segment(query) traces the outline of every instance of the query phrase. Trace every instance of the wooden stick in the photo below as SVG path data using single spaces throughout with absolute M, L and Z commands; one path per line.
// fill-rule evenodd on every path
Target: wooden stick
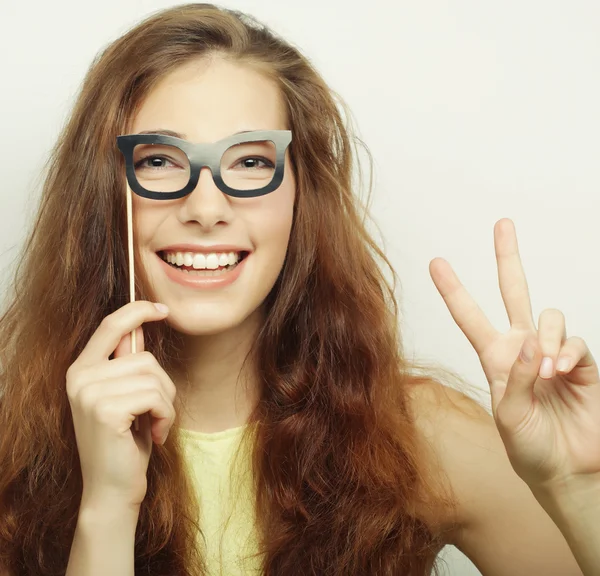
M 128 236 L 129 273 L 130 298 L 130 302 L 135 302 L 135 285 L 134 262 L 133 226 L 132 211 L 132 192 L 127 182 L 127 214 Z M 136 339 L 136 330 L 131 331 L 131 353 L 134 354 L 137 352 Z M 139 419 L 136 415 L 134 422 L 134 427 L 135 431 L 139 431 Z

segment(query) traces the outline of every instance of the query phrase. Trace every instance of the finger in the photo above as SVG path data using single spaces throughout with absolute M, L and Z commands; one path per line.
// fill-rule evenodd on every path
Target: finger
M 543 356 L 539 372 L 539 376 L 544 379 L 550 379 L 554 377 L 556 363 L 560 349 L 566 339 L 566 326 L 564 314 L 560 310 L 554 309 L 545 309 L 540 315 L 538 323 L 538 338 Z
M 520 257 L 514 224 L 508 217 L 497 221 L 494 229 L 495 251 L 497 261 L 499 284 L 502 297 L 509 319 L 511 327 L 526 329 L 535 329 L 532 312 L 528 286 Z
M 169 400 L 174 401 L 177 391 L 175 385 L 170 377 L 150 352 L 145 351 L 134 355 L 129 355 L 79 370 L 77 377 L 77 383 L 70 386 L 72 395 L 76 395 L 79 389 L 100 383 L 105 387 L 112 381 L 118 379 L 126 381 L 139 376 L 150 376 L 156 378 Z
M 168 396 L 155 375 L 145 374 L 143 375 L 128 376 L 125 378 L 115 378 L 108 380 L 94 382 L 80 389 L 75 399 L 85 414 L 90 415 L 97 404 L 106 397 L 113 397 L 156 389 L 161 393 L 166 401 L 171 402 Z
M 498 334 L 483 312 L 461 283 L 448 262 L 441 258 L 436 258 L 430 262 L 430 274 L 439 292 L 446 304 L 454 320 L 479 355 L 488 345 Z
M 128 333 L 122 337 L 114 352 L 114 358 L 118 358 L 123 356 L 130 355 L 132 350 L 131 341 L 131 333 Z M 144 336 L 143 327 L 141 326 L 136 329 L 136 344 L 137 354 L 145 350 L 144 340 Z
M 124 336 L 141 326 L 144 322 L 155 321 L 165 318 L 167 314 L 158 310 L 153 303 L 146 301 L 136 301 L 125 305 L 103 319 L 101 323 L 76 361 L 79 366 L 87 366 L 96 364 L 108 358 L 115 350 Z
M 120 433 L 125 433 L 130 430 L 133 422 L 136 417 L 149 411 L 152 421 L 151 427 L 153 439 L 160 444 L 163 438 L 167 435 L 175 418 L 175 412 L 173 406 L 168 402 L 157 388 L 142 391 L 138 391 L 122 395 L 104 397 L 98 401 L 94 407 L 95 419 Z
M 600 382 L 600 376 L 598 366 L 587 345 L 583 339 L 579 337 L 570 337 L 565 342 L 558 355 L 557 373 L 569 374 L 569 381 L 579 385 L 592 385 Z M 567 364 L 563 366 L 559 363 L 563 358 L 567 360 Z
M 537 378 L 542 356 L 537 337 L 534 333 L 529 333 L 524 341 L 519 355 L 511 368 L 504 393 L 501 398 L 493 399 L 493 411 L 497 422 L 500 422 L 505 429 L 513 431 L 523 422 L 533 407 L 534 395 L 534 386 Z
M 117 358 L 126 354 L 131 356 L 133 348 L 132 333 L 131 332 L 123 336 L 112 357 Z M 136 339 L 136 354 L 145 350 L 144 341 L 144 335 L 142 326 L 135 329 Z M 139 431 L 140 427 L 139 423 L 139 419 L 136 419 L 134 425 L 136 431 Z M 148 427 L 149 423 L 147 423 Z
M 147 351 L 143 351 L 134 355 L 130 355 L 120 358 L 118 358 L 104 364 L 99 376 L 102 379 L 125 377 L 139 375 L 149 375 L 157 377 L 160 384 L 168 398 L 174 400 L 177 391 L 174 382 L 168 374 L 159 363 L 154 355 Z

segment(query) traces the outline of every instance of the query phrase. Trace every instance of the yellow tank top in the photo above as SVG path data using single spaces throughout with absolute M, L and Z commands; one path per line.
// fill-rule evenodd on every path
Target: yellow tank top
M 259 556 L 249 557 L 257 551 L 254 508 L 254 501 L 249 462 L 249 448 L 242 449 L 238 457 L 234 459 L 246 425 L 214 433 L 209 433 L 180 429 L 183 452 L 200 504 L 200 524 L 204 537 L 199 535 L 198 544 L 206 559 L 209 576 L 260 575 L 261 564 Z

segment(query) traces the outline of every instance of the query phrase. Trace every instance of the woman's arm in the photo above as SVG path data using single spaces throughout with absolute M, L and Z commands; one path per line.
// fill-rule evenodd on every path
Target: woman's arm
M 139 511 L 120 505 L 106 503 L 98 506 L 87 504 L 80 509 L 77 525 L 70 554 L 66 576 L 134 576 L 134 551 L 135 535 Z
M 567 541 L 581 568 L 586 576 L 600 576 L 600 481 L 589 486 L 576 486 L 568 485 L 560 487 L 553 487 L 544 491 L 538 490 L 534 491 L 535 497 L 555 523 Z
M 533 495 L 528 485 L 514 472 L 492 416 L 469 397 L 451 388 L 431 385 L 419 388 L 413 410 L 421 433 L 428 438 L 432 448 L 429 466 L 433 474 L 445 474 L 456 497 L 458 506 L 456 516 L 447 510 L 448 518 L 437 518 L 439 526 L 455 525 L 451 532 L 444 534 L 445 543 L 455 546 L 470 559 L 484 576 L 582 576 L 582 572 L 563 534 Z

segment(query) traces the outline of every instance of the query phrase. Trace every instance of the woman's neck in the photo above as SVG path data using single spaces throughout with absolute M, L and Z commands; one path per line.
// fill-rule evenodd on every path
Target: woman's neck
M 216 432 L 245 424 L 259 397 L 259 387 L 255 361 L 249 354 L 251 346 L 255 341 L 262 319 L 258 310 L 242 324 L 229 331 L 213 335 L 193 336 L 187 337 L 185 348 L 185 365 L 182 371 L 172 376 L 177 389 L 175 407 L 180 418 L 180 427 L 203 432 Z

